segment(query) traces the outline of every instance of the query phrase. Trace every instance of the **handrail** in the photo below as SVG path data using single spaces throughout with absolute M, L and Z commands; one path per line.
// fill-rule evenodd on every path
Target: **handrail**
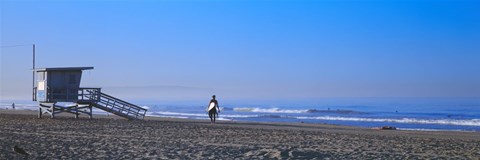
M 104 93 L 100 93 L 104 96 L 106 96 L 116 100 L 117 101 L 124 103 L 128 105 L 130 105 L 134 107 L 142 110 L 147 110 L 143 108 L 136 105 L 122 100 L 117 98 Z
M 83 99 L 88 98 L 88 100 L 92 100 L 92 98 L 91 96 L 96 96 L 93 99 L 94 101 L 98 102 L 100 99 L 100 94 L 98 93 L 101 93 L 101 88 L 82 88 L 78 89 L 81 90 L 82 96 L 82 100 L 85 100 Z M 89 94 L 84 94 L 84 92 L 91 93 Z M 83 98 L 85 97 L 83 96 L 89 96 L 87 97 Z
M 86 91 L 91 93 L 93 92 L 97 92 L 95 94 L 99 93 L 99 98 L 97 102 L 96 100 L 96 104 L 100 105 L 98 107 L 110 110 L 117 113 L 128 117 L 137 119 L 139 117 L 143 119 L 145 116 L 147 109 L 138 106 L 127 102 L 117 98 L 101 92 L 98 92 L 96 90 L 90 91 L 92 90 L 86 90 Z M 89 97 L 91 96 L 86 96 Z
M 98 101 L 100 97 L 101 96 L 97 94 L 101 92 L 101 88 L 73 88 L 59 89 L 55 89 L 47 88 L 46 95 L 47 96 L 45 100 L 48 102 L 65 101 L 76 101 L 80 100 L 87 101 Z
M 106 95 L 105 93 L 101 93 L 102 97 L 103 98 L 104 98 L 115 101 L 116 102 L 120 102 L 120 104 L 130 106 L 134 108 L 142 110 L 147 110 L 143 108 L 130 103 L 124 101 L 120 99 L 110 96 Z M 115 106 L 117 106 L 116 104 Z
M 142 116 L 142 117 L 145 115 L 140 113 L 142 110 L 144 114 L 147 111 L 146 110 L 146 109 L 124 101 L 114 97 L 106 95 L 107 94 L 101 93 L 103 98 L 107 99 L 108 101 L 112 101 L 112 104 L 108 105 L 111 106 L 113 108 L 117 108 L 122 113 L 129 115 L 133 114 L 135 117 Z

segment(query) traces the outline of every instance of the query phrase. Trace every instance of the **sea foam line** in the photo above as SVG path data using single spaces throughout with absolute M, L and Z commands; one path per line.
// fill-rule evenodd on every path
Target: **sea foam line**
M 475 132 L 473 131 L 469 131 L 458 129 L 435 129 L 419 128 L 396 128 L 399 130 L 414 131 L 449 131 L 464 132 Z
M 154 112 L 161 115 L 172 115 L 187 116 L 192 116 L 201 117 L 208 116 L 208 114 L 203 114 L 187 113 L 172 112 L 164 111 L 165 112 L 159 111 L 161 112 Z
M 287 109 L 271 108 L 267 109 L 261 108 L 235 108 L 232 110 L 239 112 L 252 112 L 269 113 L 306 113 L 310 111 L 308 110 L 291 110 Z
M 187 113 L 173 112 L 164 111 L 166 112 L 159 111 L 161 112 L 154 112 L 154 114 L 159 115 L 170 115 L 181 116 L 198 117 L 208 117 L 208 114 L 204 113 L 206 114 Z M 220 117 L 235 118 L 249 118 L 258 117 L 258 115 L 224 115 L 220 114 Z
M 376 118 L 365 118 L 347 117 L 325 116 L 319 116 L 317 117 L 295 117 L 298 119 L 307 119 L 324 120 L 328 120 L 349 121 L 354 121 L 375 122 L 383 122 L 404 123 L 424 124 L 428 124 L 450 125 L 473 126 L 480 126 L 480 119 L 470 119 L 466 120 L 450 119 L 426 119 L 404 118 L 398 119 Z

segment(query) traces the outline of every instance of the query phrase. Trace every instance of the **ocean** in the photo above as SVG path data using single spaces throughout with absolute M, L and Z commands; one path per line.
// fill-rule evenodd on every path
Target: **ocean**
M 239 121 L 262 122 L 308 123 L 331 124 L 350 126 L 356 126 L 368 128 L 373 128 L 385 126 L 393 126 L 401 130 L 446 131 L 469 131 L 480 132 L 480 99 L 472 98 L 450 98 L 446 99 L 438 98 L 399 98 L 395 99 L 383 98 L 359 98 L 351 99 L 343 98 L 335 99 L 320 99 L 313 102 L 278 103 L 259 102 L 255 104 L 241 103 L 224 103 L 219 99 L 220 108 L 219 121 Z M 206 100 L 205 104 L 186 105 L 164 104 L 140 104 L 143 108 L 148 108 L 147 116 L 179 118 L 194 119 L 208 119 L 206 108 L 209 100 Z M 21 109 L 36 110 L 34 103 L 16 104 L 16 109 Z M 2 109 L 10 107 L 11 103 L 2 102 L 0 105 Z M 98 114 L 107 114 L 100 110 L 93 110 Z

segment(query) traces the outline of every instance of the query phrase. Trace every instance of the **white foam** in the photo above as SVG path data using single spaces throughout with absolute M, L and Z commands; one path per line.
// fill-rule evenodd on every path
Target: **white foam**
M 224 117 L 235 118 L 249 118 L 260 117 L 257 115 L 220 115 Z
M 447 129 L 434 129 L 418 128 L 396 128 L 399 130 L 417 131 L 452 131 L 467 132 L 472 132 L 474 131 L 469 131 L 454 129 L 451 130 Z
M 216 118 L 216 120 L 225 121 L 234 121 L 232 119 L 222 118 Z M 209 120 L 211 119 L 208 118 L 193 118 L 196 119 Z
M 155 117 L 170 118 L 176 118 L 187 119 L 190 117 L 180 116 L 169 116 L 155 115 L 148 115 L 146 116 Z
M 163 115 L 173 115 L 188 116 L 203 117 L 208 116 L 207 114 L 203 114 L 187 113 L 173 112 L 163 111 L 165 112 L 159 111 L 161 112 L 155 112 L 155 113 Z
M 252 112 L 269 113 L 306 113 L 310 110 L 291 110 L 287 109 L 271 108 L 266 109 L 262 108 L 235 108 L 232 110 L 239 112 Z
M 377 118 L 365 118 L 347 117 L 325 116 L 319 116 L 317 117 L 296 117 L 299 119 L 307 119 L 326 120 L 330 120 L 349 121 L 353 121 L 374 122 L 384 122 L 403 123 L 424 124 L 430 124 L 449 125 L 472 126 L 480 126 L 480 119 L 470 119 L 466 120 L 452 119 L 426 119 L 404 118 L 399 119 Z
M 15 103 L 15 109 L 18 110 L 37 110 L 38 108 L 38 104 L 29 104 Z M 0 109 L 12 109 L 12 103 L 0 103 Z
M 232 121 L 232 119 L 230 119 L 219 117 L 221 118 L 217 118 L 217 120 L 226 121 Z
M 163 115 L 171 115 L 180 116 L 197 117 L 208 117 L 208 114 L 205 113 L 205 114 L 186 113 L 174 112 L 170 112 L 166 111 L 164 112 L 155 112 L 158 116 L 158 114 Z M 234 118 L 247 118 L 258 117 L 258 115 L 222 115 L 221 113 L 221 117 Z

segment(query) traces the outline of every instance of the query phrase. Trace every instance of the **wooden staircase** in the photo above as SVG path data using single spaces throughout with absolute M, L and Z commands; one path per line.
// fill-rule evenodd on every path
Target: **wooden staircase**
M 99 109 L 109 112 L 118 116 L 133 120 L 143 120 L 145 116 L 147 109 L 138 106 L 127 102 L 109 95 L 101 92 L 100 90 L 84 90 L 90 94 L 85 94 L 84 98 L 85 96 L 84 102 L 93 106 Z
M 102 93 L 100 88 L 78 88 L 80 89 L 62 90 L 58 91 L 58 90 L 47 89 L 48 94 L 45 101 L 40 102 L 39 107 L 39 113 L 38 117 L 41 118 L 43 113 L 47 113 L 51 115 L 51 118 L 54 118 L 56 114 L 64 112 L 74 114 L 77 119 L 80 113 L 87 114 L 92 119 L 92 107 L 94 107 L 114 114 L 118 116 L 133 120 L 143 120 L 145 116 L 147 109 L 138 106 L 127 102 L 104 93 Z M 62 102 L 72 102 L 72 99 L 75 99 L 74 103 L 77 105 L 69 106 L 60 106 L 55 104 L 59 101 Z

